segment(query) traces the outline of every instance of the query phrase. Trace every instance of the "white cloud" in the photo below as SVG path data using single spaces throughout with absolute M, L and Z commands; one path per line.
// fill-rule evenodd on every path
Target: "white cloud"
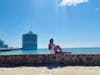
M 76 6 L 77 4 L 86 3 L 89 1 L 87 0 L 63 0 L 58 4 L 61 6 Z

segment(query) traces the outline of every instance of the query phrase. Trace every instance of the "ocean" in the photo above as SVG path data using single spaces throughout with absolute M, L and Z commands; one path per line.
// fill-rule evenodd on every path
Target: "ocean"
M 32 54 L 50 54 L 49 50 L 47 49 L 40 49 L 36 50 L 19 50 L 5 51 L 0 51 L 0 55 L 19 55 Z M 63 50 L 62 48 L 63 52 L 71 52 L 73 54 L 100 54 L 100 48 L 63 48 Z

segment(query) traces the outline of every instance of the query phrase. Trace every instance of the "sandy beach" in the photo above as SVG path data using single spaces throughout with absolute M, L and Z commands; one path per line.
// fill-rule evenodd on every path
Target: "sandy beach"
M 43 67 L 26 67 L 23 66 L 19 67 L 0 67 L 0 75 L 100 75 L 100 67 L 98 66 L 91 67 L 77 66 L 67 66 L 63 67 L 49 68 L 45 66 Z

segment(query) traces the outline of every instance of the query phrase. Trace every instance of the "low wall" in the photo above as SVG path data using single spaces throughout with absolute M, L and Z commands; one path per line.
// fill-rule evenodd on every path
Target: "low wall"
M 28 64 L 58 64 L 56 63 L 60 64 L 61 62 L 61 64 L 72 65 L 99 65 L 100 63 L 100 54 L 96 55 L 97 54 L 89 54 L 91 55 L 87 54 L 82 54 L 78 55 L 74 54 L 69 54 L 63 53 L 65 54 L 59 54 L 45 55 L 0 55 L 0 65 L 6 65 L 4 64 L 14 65 L 18 65 L 23 64 L 21 65 Z

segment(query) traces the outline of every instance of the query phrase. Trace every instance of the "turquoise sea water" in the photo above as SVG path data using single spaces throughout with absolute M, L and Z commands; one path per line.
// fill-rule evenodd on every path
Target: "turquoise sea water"
M 2 51 L 1 50 L 0 55 L 19 55 L 32 54 L 50 54 L 49 50 L 47 49 L 39 49 L 37 50 L 18 50 L 6 51 Z M 72 54 L 100 54 L 100 48 L 63 48 L 63 50 L 62 48 L 63 52 L 72 52 Z

